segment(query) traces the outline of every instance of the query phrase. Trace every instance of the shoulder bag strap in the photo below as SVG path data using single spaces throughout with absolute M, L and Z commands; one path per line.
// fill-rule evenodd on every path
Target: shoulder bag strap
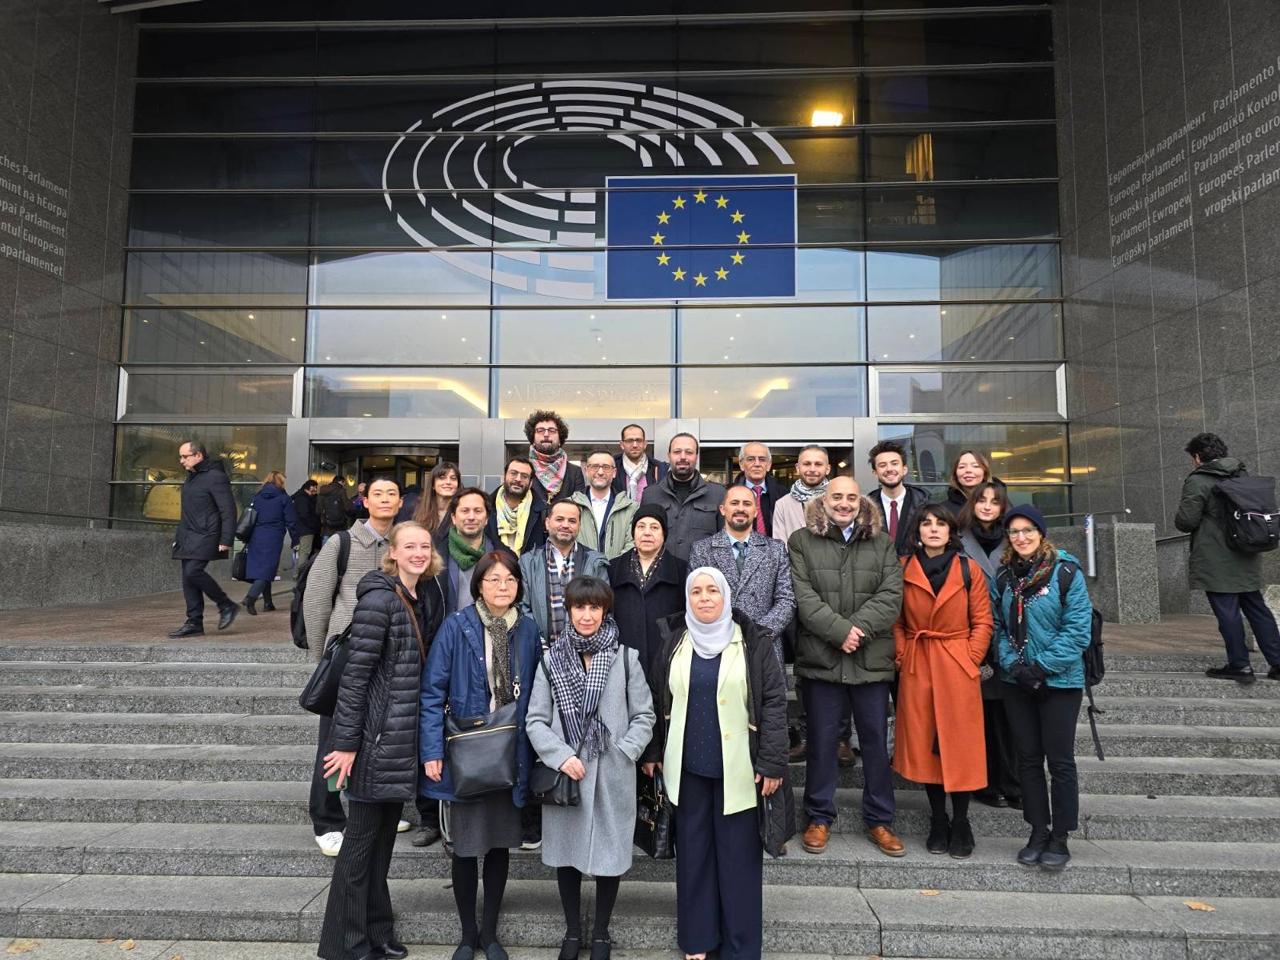
M 539 659 L 547 678 L 553 710 L 557 709 L 556 702 L 554 685 L 549 668 L 544 656 L 540 652 Z M 598 714 L 599 704 L 597 704 L 596 710 L 587 718 L 583 726 L 584 734 L 584 738 L 591 725 L 595 720 Z M 574 750 L 574 756 L 579 756 L 582 746 L 581 741 Z
M 396 594 L 404 606 L 408 615 L 413 628 L 419 649 L 422 661 L 425 662 L 426 656 L 426 652 L 425 645 L 417 615 L 401 586 L 397 584 L 395 590 Z

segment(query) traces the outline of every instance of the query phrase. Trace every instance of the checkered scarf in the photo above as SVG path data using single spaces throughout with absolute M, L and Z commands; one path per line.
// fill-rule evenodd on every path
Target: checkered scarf
M 565 586 L 574 576 L 574 550 L 564 561 L 563 574 L 559 569 L 556 558 L 558 550 L 549 540 L 545 545 L 546 555 L 549 616 L 549 637 L 559 637 L 565 630 L 568 622 L 563 595 Z
M 569 625 L 551 647 L 548 654 L 548 667 L 555 700 L 560 715 L 566 743 L 575 747 L 580 758 L 586 761 L 594 760 L 608 744 L 609 731 L 598 718 L 600 702 L 614 659 L 619 653 L 618 628 L 612 616 L 607 616 L 596 633 L 588 637 L 583 636 Z M 584 669 L 582 659 L 584 655 L 591 655 L 590 669 Z

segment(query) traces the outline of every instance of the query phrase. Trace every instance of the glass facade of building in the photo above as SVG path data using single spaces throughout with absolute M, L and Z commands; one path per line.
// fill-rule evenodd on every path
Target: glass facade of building
M 760 422 L 789 418 L 866 418 L 878 435 L 908 442 L 916 480 L 936 485 L 959 450 L 981 449 L 1016 494 L 1060 513 L 1069 506 L 1060 294 L 1052 42 L 1048 4 L 866 3 L 740 3 L 616 4 L 544 3 L 533 20 L 521 4 L 470 3 L 455 19 L 425 21 L 422 3 L 220 2 L 153 10 L 143 22 L 136 99 L 114 514 L 165 518 L 170 508 L 155 483 L 180 478 L 173 446 L 193 432 L 228 457 L 247 497 L 268 470 L 283 468 L 290 419 L 521 419 L 535 407 L 553 407 L 569 420 L 742 419 L 741 439 L 776 436 Z M 606 177 L 685 177 L 795 175 L 794 297 L 686 299 L 612 300 L 606 296 Z

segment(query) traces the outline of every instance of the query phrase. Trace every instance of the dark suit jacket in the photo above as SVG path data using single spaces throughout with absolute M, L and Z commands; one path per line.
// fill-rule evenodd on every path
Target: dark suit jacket
M 647 483 L 651 485 L 655 484 L 667 475 L 668 463 L 650 457 L 646 471 Z M 622 464 L 623 454 L 616 454 L 614 458 L 616 473 L 612 486 L 613 492 L 623 492 L 627 489 L 626 478 Z
M 738 571 L 731 542 L 726 531 L 722 530 L 694 544 L 690 552 L 688 566 L 690 570 L 705 566 L 714 567 L 723 573 L 729 586 L 732 609 L 739 611 L 775 637 L 780 637 L 792 621 L 796 609 L 787 549 L 782 542 L 751 531 L 742 571 Z
M 775 505 L 790 493 L 790 487 L 783 484 L 775 479 L 771 474 L 767 474 L 764 482 L 765 490 L 761 496 L 760 505 L 764 520 L 765 536 L 772 536 L 772 522 Z M 749 485 L 744 473 L 739 472 L 733 481 L 732 485 Z
M 519 556 L 545 542 L 546 538 L 545 518 L 549 508 L 545 495 L 540 496 L 535 492 L 532 503 L 523 541 L 516 552 Z M 498 534 L 496 500 L 501 494 L 501 486 L 490 495 L 489 516 L 486 528 L 486 537 L 496 545 L 501 542 Z
M 914 513 L 922 506 L 930 502 L 932 498 L 925 488 L 905 482 L 906 494 L 899 520 L 895 542 L 896 551 L 900 557 L 913 554 L 916 549 Z M 880 512 L 883 530 L 887 535 L 889 524 L 879 486 L 867 495 Z

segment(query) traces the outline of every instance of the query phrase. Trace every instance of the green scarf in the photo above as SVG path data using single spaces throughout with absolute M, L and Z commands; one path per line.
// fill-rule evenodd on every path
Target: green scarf
M 471 569 L 483 555 L 483 537 L 480 547 L 472 547 L 463 539 L 456 527 L 450 527 L 448 537 L 448 551 L 450 556 L 461 570 L 465 571 Z

